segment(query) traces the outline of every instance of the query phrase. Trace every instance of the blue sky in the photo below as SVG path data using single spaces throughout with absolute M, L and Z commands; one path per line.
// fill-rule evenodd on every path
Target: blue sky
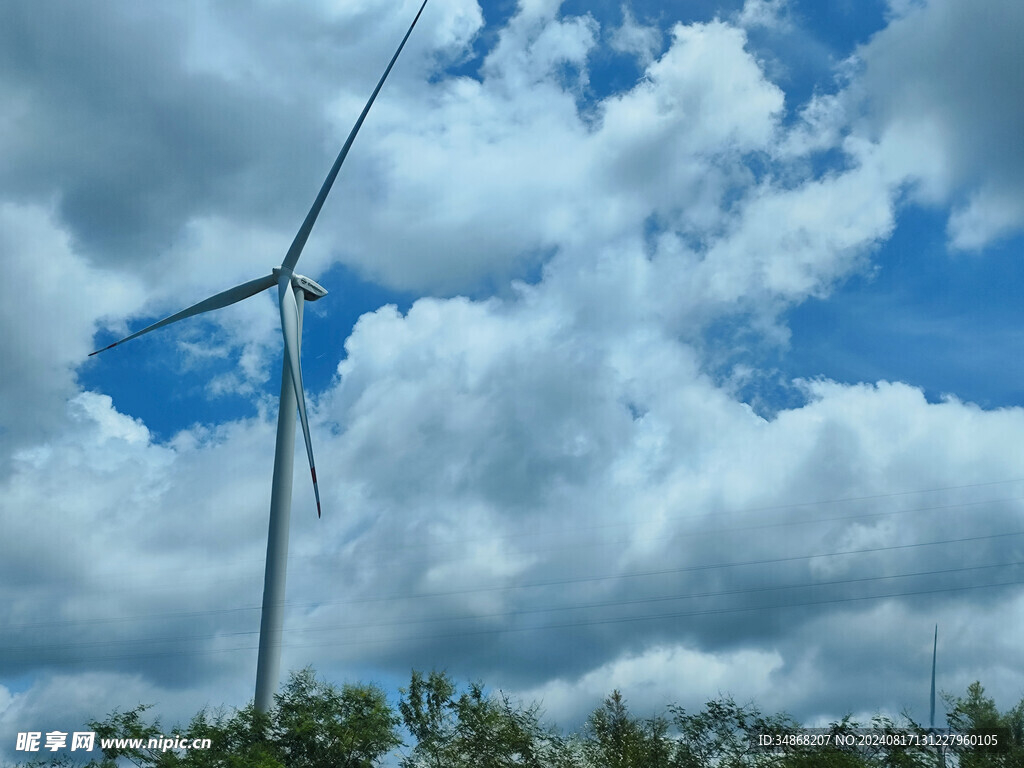
M 793 336 L 786 373 L 795 376 L 823 375 L 840 381 L 901 380 L 923 388 L 930 401 L 949 393 L 989 408 L 1016 406 L 1022 403 L 1022 373 L 1019 354 L 1022 312 L 1018 297 L 1020 240 L 1012 239 L 990 246 L 983 259 L 972 254 L 948 254 L 942 235 L 942 217 L 934 211 L 911 208 L 903 212 L 894 236 L 878 253 L 879 270 L 870 278 L 854 278 L 827 300 L 812 301 L 793 310 L 790 321 Z
M 254 415 L 258 406 L 251 396 L 226 391 L 214 398 L 209 397 L 203 378 L 191 385 L 183 384 L 182 378 L 170 375 L 166 350 L 168 342 L 159 336 L 142 340 L 135 355 L 119 356 L 106 365 L 92 367 L 80 373 L 79 382 L 84 389 L 96 389 L 117 397 L 118 407 L 144 420 L 149 428 L 165 439 L 177 431 L 196 423 L 204 423 Z M 361 314 L 392 303 L 406 312 L 414 297 L 409 293 L 390 290 L 363 280 L 340 264 L 320 277 L 330 285 L 331 304 L 310 304 L 306 309 L 314 321 L 305 323 L 304 342 L 313 351 L 324 345 L 340 347 Z M 337 360 L 311 351 L 303 360 L 304 383 L 309 390 L 317 392 L 328 387 L 336 373 Z M 205 366 L 204 376 L 228 373 L 236 363 L 221 357 Z M 194 338 L 211 327 L 198 318 L 193 327 L 169 330 Z M 279 381 L 267 383 L 264 394 L 276 397 L 275 385 L 279 388 Z M 280 353 L 271 365 L 280 367 Z
M 356 141 L 297 268 L 330 291 L 306 311 L 302 360 L 325 517 L 318 522 L 302 458 L 296 462 L 284 667 L 312 665 L 331 679 L 403 684 L 410 667 L 442 668 L 542 704 L 554 720 L 572 726 L 617 687 L 640 712 L 673 701 L 690 708 L 723 691 L 808 721 L 877 712 L 925 714 L 932 627 L 940 623 L 940 687 L 958 694 L 978 678 L 1006 708 L 1024 692 L 1019 644 L 1022 572 L 1020 258 L 1024 229 L 1020 35 L 1024 14 L 1013 2 L 992 3 L 984 14 L 958 0 L 818 4 L 789 0 L 670 3 L 433 0 Z M 270 293 L 87 358 L 88 351 L 279 264 L 328 167 L 415 10 L 412 3 L 321 1 L 302 6 L 22 4 L 0 10 L 0 93 L 9 107 L 0 125 L 0 242 L 8 277 L 2 312 L 11 375 L 0 382 L 0 591 L 0 753 L 8 756 L 17 730 L 70 728 L 114 708 L 158 701 L 165 720 L 185 719 L 204 704 L 242 706 L 252 693 L 280 360 L 278 316 Z
M 1000 351 L 1012 343 L 1018 316 L 1014 257 L 1021 243 L 1015 237 L 988 245 L 986 259 L 948 252 L 943 231 L 947 213 L 940 208 L 909 203 L 903 206 L 892 237 L 877 249 L 871 272 L 852 275 L 820 300 L 812 299 L 793 308 L 785 319 L 792 335 L 784 349 L 763 350 L 757 362 L 771 367 L 772 383 L 748 387 L 747 396 L 769 412 L 794 401 L 795 393 L 777 382 L 821 376 L 849 383 L 886 379 L 904 381 L 922 388 L 931 401 L 949 393 L 990 408 L 1020 404 L 1022 371 Z M 800 29 L 751 31 L 751 42 L 759 53 L 782 63 L 787 105 L 784 121 L 792 121 L 812 94 L 836 91 L 835 64 L 886 24 L 882 3 L 850 5 L 788 5 L 785 13 Z M 80 371 L 80 384 L 110 393 L 161 436 L 194 423 L 252 413 L 252 400 L 227 394 L 212 401 L 197 384 L 190 392 L 169 376 L 159 362 L 165 343 L 152 338 L 145 348 L 122 360 Z M 318 312 L 330 315 L 333 339 L 345 338 L 359 316 L 391 302 L 405 312 L 416 294 L 390 290 L 338 265 L 325 279 L 336 294 L 330 304 L 317 306 Z M 634 57 L 611 50 L 598 50 L 588 63 L 589 85 L 581 106 L 633 86 L 643 72 Z M 474 56 L 445 70 L 446 74 L 479 77 L 479 68 L 496 39 L 496 30 L 516 12 L 514 3 L 481 4 L 488 26 L 473 42 Z M 314 356 L 306 361 L 307 384 L 315 391 L 327 386 L 335 372 L 336 361 Z M 658 5 L 606 6 L 606 24 L 621 24 L 625 13 L 650 21 L 666 13 Z M 696 4 L 678 22 L 704 22 L 737 11 L 736 5 Z M 569 2 L 561 7 L 562 15 L 597 14 L 600 6 L 575 7 Z M 819 174 L 837 166 L 836 156 L 816 157 Z M 321 339 L 319 323 L 308 330 L 313 346 Z M 484 295 L 499 288 L 488 286 L 470 295 Z M 140 387 L 136 377 L 154 372 Z M 232 361 L 221 359 L 223 370 L 229 370 Z M 979 338 L 995 336 L 989 343 L 978 343 Z

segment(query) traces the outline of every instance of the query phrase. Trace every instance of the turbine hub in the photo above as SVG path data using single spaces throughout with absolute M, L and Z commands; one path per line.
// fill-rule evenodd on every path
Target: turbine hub
M 293 273 L 292 280 L 292 284 L 302 290 L 305 296 L 305 301 L 314 301 L 327 295 L 327 290 L 310 278 L 297 274 Z
M 311 278 L 292 272 L 290 280 L 293 286 L 303 291 L 305 301 L 315 301 L 327 295 L 328 291 Z M 272 270 L 275 277 L 279 278 L 283 271 L 283 267 L 277 267 Z

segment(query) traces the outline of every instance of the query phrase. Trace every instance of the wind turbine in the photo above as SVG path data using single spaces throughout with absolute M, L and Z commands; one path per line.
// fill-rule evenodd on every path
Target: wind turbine
M 300 364 L 301 327 L 304 301 L 314 301 L 326 295 L 327 291 L 312 279 L 295 273 L 295 267 L 316 220 L 355 138 L 377 96 L 424 10 L 427 0 L 423 0 L 418 12 L 359 116 L 283 260 L 270 274 L 221 292 L 90 354 L 92 356 L 179 320 L 234 304 L 277 285 L 284 350 L 278 424 L 272 486 L 266 565 L 257 668 L 255 707 L 260 713 L 269 711 L 279 678 L 293 466 L 296 409 L 300 417 L 319 518 L 321 514 L 321 504 L 305 405 Z
M 937 648 L 937 623 L 934 630 L 933 646 L 933 659 L 931 679 L 930 702 L 930 713 L 928 734 L 934 735 L 938 733 L 935 727 L 935 695 L 936 691 L 935 686 L 936 670 Z M 944 745 L 939 744 L 937 748 L 940 766 L 945 766 L 945 750 Z
M 934 733 L 935 729 L 935 684 L 936 670 L 937 648 L 937 623 L 934 630 L 933 646 L 933 661 L 931 679 L 930 702 L 930 708 L 929 731 Z

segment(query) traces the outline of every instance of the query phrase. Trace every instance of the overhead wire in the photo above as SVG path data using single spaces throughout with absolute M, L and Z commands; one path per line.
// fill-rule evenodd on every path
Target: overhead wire
M 397 638 L 388 638 L 392 642 L 408 642 L 512 633 L 548 631 L 558 629 L 703 616 L 779 610 L 820 605 L 836 604 L 987 589 L 1024 584 L 1024 575 L 1020 578 L 991 583 L 914 590 L 873 595 L 863 595 L 779 604 L 707 609 L 636 616 L 590 619 L 533 626 L 496 627 L 429 634 L 415 634 Z M 181 650 L 93 655 L 78 659 L 46 659 L 45 664 L 63 664 L 174 656 L 181 656 Z M 285 641 L 282 645 L 287 648 L 381 644 L 388 641 L 376 637 L 356 640 L 349 638 L 342 640 L 332 639 L 313 642 L 301 642 Z M 188 640 L 257 635 L 256 629 L 204 636 L 153 640 L 153 642 L 178 642 Z M 225 648 L 188 649 L 189 655 L 205 655 L 256 650 L 256 645 Z M 389 624 L 344 625 L 340 629 L 372 628 Z M 48 647 L 49 651 L 72 650 L 78 645 L 65 644 Z M 877 577 L 877 580 L 917 575 L 909 574 L 892 577 Z M 1009 563 L 991 567 L 1005 567 L 1022 563 Z M 991 566 L 953 570 L 979 570 Z M 31 650 L 39 652 L 41 646 L 30 646 Z M 680 600 L 701 595 L 675 597 Z M 106 642 L 88 645 L 110 645 Z M 340 627 L 324 628 L 334 631 Z M 123 642 L 139 642 L 137 639 Z M 781 589 L 796 588 L 788 586 Z
M 475 587 L 452 590 L 440 590 L 368 597 L 298 603 L 294 601 L 285 601 L 288 607 L 309 607 L 440 597 L 585 583 L 737 567 L 772 564 L 830 557 L 864 554 L 1003 538 L 1024 535 L 1024 531 L 1017 531 L 923 542 L 846 550 L 733 562 L 692 565 L 652 570 L 613 573 L 609 574 Z M 87 619 L 57 620 L 5 624 L 6 629 L 57 627 L 72 624 L 93 624 L 177 617 L 181 618 L 207 616 L 258 610 L 261 606 L 255 605 L 199 611 L 162 612 L 111 617 L 92 617 Z
M 817 518 L 763 522 L 745 526 L 686 529 L 684 535 L 691 537 L 800 526 L 875 518 L 883 519 L 901 515 L 929 512 L 937 512 L 989 505 L 997 505 L 1024 501 L 1024 496 L 1001 497 L 876 512 L 868 512 Z M 555 538 L 562 535 L 576 537 L 570 544 L 531 548 L 530 553 L 563 551 L 570 549 L 577 551 L 586 547 L 606 547 L 619 545 L 624 539 L 610 539 L 594 542 L 579 539 L 580 532 L 635 527 L 635 520 L 626 520 L 621 522 L 583 525 L 568 529 L 506 534 L 444 541 L 443 547 L 457 548 L 476 543 L 497 543 L 526 538 Z M 758 513 L 843 503 L 1002 485 L 1024 481 L 1019 479 L 1013 479 L 927 489 L 912 490 L 862 496 L 770 506 L 734 511 L 713 511 L 715 520 Z M 188 568 L 188 572 L 202 572 L 208 570 L 236 569 L 247 564 L 262 571 L 263 561 L 256 559 L 223 561 L 212 567 Z M 362 555 L 393 554 L 398 551 L 423 550 L 435 545 L 412 543 L 391 545 L 387 548 L 361 550 Z M 108 578 L 124 585 L 119 589 L 104 590 L 108 593 L 136 591 L 123 572 Z M 294 552 L 289 555 L 289 564 L 312 560 L 324 560 L 325 555 Z M 679 515 L 661 519 L 663 523 L 704 520 L 708 515 Z M 168 582 L 171 588 L 179 590 L 182 584 L 182 570 L 174 570 L 174 579 Z M 218 578 L 218 583 L 243 583 L 247 578 L 239 576 L 232 578 Z M 629 538 L 630 544 L 661 540 L 661 536 L 650 538 Z M 402 561 L 407 567 L 411 562 L 406 558 Z M 434 563 L 436 558 L 424 559 Z
M 360 629 L 407 624 L 422 624 L 503 618 L 558 611 L 585 610 L 596 608 L 733 595 L 754 594 L 770 591 L 805 589 L 905 578 L 983 570 L 1024 565 L 1022 561 L 1004 563 L 847 579 L 799 584 L 765 586 L 712 592 L 625 599 L 588 604 L 565 605 L 524 609 L 488 614 L 474 614 L 463 616 L 447 616 L 376 623 L 365 623 L 297 628 L 291 632 L 330 631 Z M 959 543 L 1024 535 L 1024 531 L 871 548 L 758 560 L 704 564 L 671 569 L 662 569 L 607 576 L 539 582 L 530 584 L 495 586 L 490 590 L 508 590 L 586 582 L 610 579 L 635 578 L 700 570 L 719 569 L 837 556 L 869 553 Z M 36 653 L 122 644 L 159 643 L 177 643 L 256 634 L 256 630 L 227 632 L 223 631 L 186 636 L 87 641 L 49 645 L 36 643 L 29 646 L 0 646 L 0 652 L 7 654 L 30 650 Z M 871 599 L 929 593 L 918 591 L 838 600 Z M 1016 580 L 997 584 L 939 589 L 938 592 L 1022 583 Z M 488 587 L 439 593 L 433 596 L 488 591 Z M 826 604 L 837 600 L 813 601 L 805 605 Z M 746 610 L 737 608 L 710 612 L 716 613 Z M 783 604 L 774 607 L 782 608 L 806 604 Z M 698 612 L 691 615 L 703 615 L 708 612 Z M 357 600 L 345 603 L 366 602 Z

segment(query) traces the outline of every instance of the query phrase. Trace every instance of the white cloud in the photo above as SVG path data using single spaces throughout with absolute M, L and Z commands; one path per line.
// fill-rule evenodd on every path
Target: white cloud
M 713 245 L 697 273 L 698 292 L 710 304 L 726 305 L 749 297 L 769 304 L 775 298 L 798 302 L 806 296 L 827 294 L 835 281 L 858 266 L 858 258 L 890 235 L 894 224 L 893 200 L 878 172 L 869 159 L 857 169 L 809 182 L 789 190 L 763 189 L 752 195 L 733 231 Z
M 849 116 L 846 101 L 841 94 L 815 94 L 799 111 L 799 120 L 789 132 L 776 150 L 782 158 L 798 158 L 819 151 L 825 151 L 841 145 L 844 134 L 849 128 Z
M 556 250 L 588 250 L 626 235 L 637 236 L 650 216 L 662 217 L 668 226 L 705 235 L 722 227 L 721 199 L 748 180 L 741 153 L 768 148 L 783 102 L 780 89 L 766 81 L 753 58 L 744 50 L 744 33 L 722 23 L 676 27 L 671 48 L 648 68 L 646 79 L 627 92 L 597 104 L 595 126 L 578 114 L 574 97 L 550 68 L 560 55 L 580 62 L 593 39 L 590 22 L 550 20 L 544 28 L 518 21 L 486 63 L 484 83 L 468 79 L 449 81 L 414 111 L 423 118 L 385 108 L 377 117 L 390 125 L 377 142 L 378 164 L 388 157 L 385 189 L 359 201 L 357 244 L 345 255 L 378 279 L 404 289 L 459 292 L 524 274 Z M 512 52 L 534 49 L 544 40 L 559 41 L 552 51 L 536 57 Z
M 1018 230 L 1024 222 L 1024 199 L 1014 191 L 986 186 L 982 186 L 971 194 L 965 206 L 954 209 L 949 219 L 948 230 L 952 247 L 963 250 L 979 250 L 998 238 L 1012 234 Z
M 953 537 L 962 533 L 963 509 L 977 514 L 970 532 L 1014 530 L 1020 503 L 969 504 L 931 515 L 927 528 L 908 537 L 904 509 L 928 508 L 949 495 L 801 507 L 759 513 L 742 510 L 892 492 L 1015 477 L 1024 412 L 988 412 L 953 400 L 929 405 L 917 389 L 899 384 L 851 387 L 827 382 L 807 384 L 811 402 L 765 422 L 699 374 L 692 350 L 642 324 L 600 336 L 565 315 L 544 285 L 513 301 L 420 300 L 404 318 L 389 308 L 364 317 L 349 340 L 340 384 L 320 398 L 314 423 L 328 515 L 315 527 L 301 523 L 309 491 L 297 483 L 292 551 L 289 665 L 406 667 L 437 662 L 543 698 L 551 713 L 568 712 L 570 694 L 588 708 L 616 685 L 643 707 L 727 691 L 742 699 L 768 696 L 770 705 L 814 707 L 820 687 L 806 682 L 840 659 L 846 606 L 815 611 L 817 664 L 806 663 L 805 647 L 758 624 L 700 612 L 745 607 L 744 598 L 686 599 L 687 594 L 765 586 L 763 570 L 681 571 L 685 567 Z M 178 651 L 199 657 L 216 647 L 251 647 L 252 614 L 213 613 L 201 621 L 174 618 L 174 612 L 255 605 L 271 440 L 270 423 L 227 424 L 214 434 L 184 433 L 167 446 L 154 445 L 144 425 L 112 410 L 108 398 L 90 394 L 76 399 L 65 439 L 20 456 L 18 473 L 3 491 L 5 510 L 38 509 L 62 526 L 61 547 L 77 553 L 85 540 L 118 556 L 105 564 L 65 556 L 63 569 L 46 577 L 80 585 L 65 592 L 58 616 L 156 614 L 156 623 L 135 621 L 106 653 L 159 651 L 152 638 L 199 635 Z M 879 575 L 879 560 L 845 559 L 822 571 L 814 559 L 776 565 L 767 584 Z M 9 531 L 20 553 L 46 552 L 52 531 L 27 518 Z M 883 574 L 949 566 L 941 550 L 909 550 Z M 90 658 L 79 642 L 106 632 L 101 622 L 85 637 L 68 635 L 74 624 L 52 628 L 45 642 Z M 782 664 L 788 681 L 797 669 L 807 690 L 791 680 L 791 699 L 771 698 L 771 676 Z M 1006 560 L 1010 542 L 994 539 L 961 564 Z M 764 594 L 776 602 L 837 596 L 820 590 Z M 30 601 L 13 601 L 17 626 L 41 617 Z M 670 617 L 682 612 L 692 640 L 679 648 Z M 4 562 L 22 577 L 37 571 L 7 551 Z M 798 637 L 805 620 L 790 608 L 784 622 Z M 983 592 L 971 594 L 972 611 L 991 610 Z M 56 494 L 50 478 L 59 477 L 74 494 Z M 244 669 L 246 655 L 235 652 L 222 657 Z M 110 581 L 131 584 L 110 598 Z M 216 634 L 250 632 L 221 644 Z M 898 612 L 905 619 L 915 611 L 912 602 Z M 333 435 L 323 417 L 344 427 Z M 139 669 L 160 669 L 144 657 Z M 868 511 L 882 518 L 850 517 Z
M 742 9 L 736 16 L 737 25 L 747 29 L 760 27 L 779 30 L 785 30 L 790 26 L 787 18 L 788 8 L 788 0 L 745 0 Z
M 685 594 L 758 583 L 754 572 L 738 570 L 636 579 L 626 574 L 718 562 L 757 560 L 957 537 L 964 531 L 954 505 L 909 536 L 913 509 L 929 510 L 942 495 L 884 499 L 890 491 L 945 488 L 953 477 L 965 484 L 1014 477 L 1019 454 L 1012 435 L 1024 425 L 1021 410 L 989 412 L 958 402 L 927 404 L 919 390 L 900 384 L 852 387 L 822 381 L 806 385 L 811 402 L 765 422 L 698 373 L 691 350 L 634 320 L 630 330 L 593 335 L 590 327 L 565 317 L 559 283 L 545 283 L 516 302 L 420 301 L 404 318 L 390 308 L 363 318 L 350 340 L 339 392 L 322 401 L 323 411 L 344 416 L 338 459 L 351 488 L 347 528 L 360 534 L 346 546 L 351 573 L 379 573 L 381 552 L 403 552 L 382 591 L 424 596 L 417 602 L 374 607 L 374 621 L 428 621 L 380 639 L 354 627 L 354 637 L 375 637 L 380 660 L 420 658 L 446 623 L 467 633 L 443 638 L 463 666 L 533 681 L 562 664 L 576 676 L 599 675 L 645 636 L 653 643 L 672 634 L 665 619 L 634 623 L 636 617 L 697 611 L 686 623 L 709 653 L 721 639 L 717 609 L 744 606 L 744 599 L 686 600 Z M 852 579 L 949 566 L 941 550 L 922 548 L 887 558 L 806 559 L 775 565 L 776 583 L 799 585 L 813 579 Z M 1015 530 L 1020 503 L 971 503 L 973 532 Z M 556 646 L 571 631 L 575 649 L 571 662 L 560 657 L 538 668 L 533 643 Z M 962 565 L 1006 561 L 1012 544 L 993 539 Z M 879 500 L 740 514 L 742 510 L 882 494 Z M 772 603 L 842 597 L 847 591 L 768 592 Z M 742 612 L 728 635 L 736 644 L 752 629 Z M 829 632 L 821 632 L 822 664 L 837 663 Z M 559 592 L 508 587 L 570 579 Z M 536 636 L 488 635 L 494 630 L 540 626 Z M 381 585 L 372 578 L 357 589 L 363 599 L 380 592 Z M 798 666 L 797 647 L 788 642 L 780 657 Z M 899 590 L 916 583 L 896 580 L 874 586 Z M 828 627 L 845 622 L 840 602 Z M 761 693 L 739 686 L 738 698 Z M 802 623 L 795 610 L 785 624 Z
M 664 708 L 668 703 L 678 704 L 689 711 L 699 710 L 708 698 L 743 689 L 743 697 L 754 696 L 760 699 L 771 690 L 773 675 L 783 663 L 778 655 L 772 652 L 745 650 L 723 653 L 707 653 L 680 646 L 657 646 L 638 653 L 627 654 L 573 680 L 552 680 L 520 694 L 523 700 L 540 702 L 547 716 L 560 723 L 581 722 L 592 711 L 600 707 L 605 697 L 615 690 L 623 691 L 628 708 L 635 715 L 664 714 Z
M 638 22 L 629 6 L 623 5 L 622 10 L 623 19 L 620 26 L 611 31 L 609 43 L 613 50 L 636 57 L 641 66 L 645 68 L 653 62 L 662 45 L 662 36 L 660 28 L 656 24 L 645 25 Z
M 499 294 L 485 299 L 421 297 L 406 314 L 387 306 L 363 316 L 347 340 L 335 382 L 309 402 L 324 498 L 325 519 L 316 523 L 300 456 L 295 487 L 286 668 L 312 663 L 329 675 L 434 667 L 540 696 L 556 716 L 584 697 L 595 707 L 615 685 L 644 707 L 713 697 L 720 689 L 805 713 L 827 712 L 847 690 L 851 709 L 876 703 L 850 658 L 873 652 L 892 666 L 890 700 L 909 696 L 919 682 L 905 664 L 918 650 L 909 636 L 935 614 L 986 622 L 987 635 L 959 634 L 957 675 L 998 676 L 976 650 L 986 643 L 1013 643 L 1017 628 L 991 618 L 1003 592 L 981 591 L 844 603 L 870 589 L 911 592 L 921 581 L 871 578 L 1017 559 L 1020 501 L 1002 486 L 933 490 L 1019 477 L 1022 410 L 987 411 L 952 398 L 933 404 L 909 384 L 802 383 L 808 402 L 763 419 L 705 372 L 715 353 L 701 343 L 710 323 L 739 317 L 760 338 L 785 339 L 778 313 L 861 269 L 894 228 L 896 191 L 909 176 L 938 200 L 991 165 L 954 156 L 961 126 L 929 91 L 911 104 L 877 75 L 886 60 L 917 72 L 895 43 L 918 34 L 900 20 L 865 48 L 864 91 L 876 100 L 876 135 L 850 127 L 854 98 L 818 96 L 793 130 L 783 127 L 784 97 L 748 50 L 745 31 L 727 23 L 679 24 L 640 82 L 580 113 L 577 98 L 600 34 L 592 17 L 559 17 L 559 2 L 523 2 L 476 78 L 444 78 L 424 85 L 432 52 L 457 59 L 480 27 L 475 3 L 442 3 L 371 119 L 302 264 L 313 275 L 339 258 L 390 285 L 423 292 Z M 33 653 L 0 657 L 5 672 L 33 678 L 6 711 L 43 711 L 60 683 L 75 689 L 74 713 L 174 690 L 185 716 L 213 696 L 243 704 L 252 667 L 275 414 L 179 432 L 164 443 L 102 393 L 79 393 L 73 377 L 96 325 L 164 308 L 256 276 L 277 262 L 323 170 L 310 170 L 336 146 L 377 73 L 376 54 L 405 22 L 379 5 L 333 7 L 346 18 L 270 5 L 230 30 L 216 13 L 183 22 L 186 66 L 224 100 L 227 126 L 183 118 L 183 134 L 242 148 L 228 170 L 192 177 L 183 165 L 173 191 L 156 169 L 138 190 L 164 217 L 142 234 L 177 233 L 123 263 L 145 283 L 89 262 L 89 231 L 59 207 L 17 202 L 0 208 L 0 236 L 12 259 L 1 318 L 21 377 L 6 381 L 4 423 L 20 447 L 0 488 L 6 641 Z M 241 365 L 212 387 L 256 390 L 278 337 L 273 311 L 249 301 L 218 320 L 225 331 L 203 354 L 242 354 Z M 949 223 L 954 243 L 977 248 L 1018 214 L 992 207 L 1007 188 L 998 180 Z M 810 557 L 832 551 L 991 534 L 976 546 L 907 549 L 894 557 Z M 387 17 L 386 29 L 344 54 L 330 74 L 314 74 L 354 33 Z M 808 155 L 828 148 L 842 152 L 847 167 L 811 176 L 803 171 Z M 221 59 L 194 59 L 202 28 L 230 40 Z M 183 94 L 173 54 L 153 64 Z M 906 128 L 917 114 L 936 117 L 927 137 Z M 170 659 L 188 657 L 196 667 L 176 677 Z M 812 577 L 866 581 L 807 588 Z M 252 126 L 246 143 L 231 141 L 233 124 Z M 278 130 L 309 155 L 278 149 Z M 960 573 L 929 582 L 954 587 L 972 577 Z M 534 285 L 508 283 L 544 265 Z M 25 299 L 62 310 L 31 315 Z M 119 125 L 117 136 L 162 143 Z M 351 64 L 344 89 L 327 83 Z M 779 5 L 746 5 L 751 18 Z M 313 115 L 295 135 L 294 114 Z M 878 637 L 899 626 L 890 648 Z M 232 203 L 208 203 L 230 188 Z M 267 35 L 277 23 L 296 35 Z M 753 156 L 771 169 L 755 175 Z

